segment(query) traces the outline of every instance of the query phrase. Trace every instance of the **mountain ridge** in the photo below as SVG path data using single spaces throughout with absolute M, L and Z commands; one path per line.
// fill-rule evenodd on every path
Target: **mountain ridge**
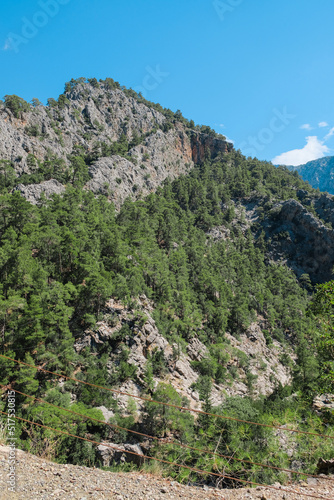
M 156 108 L 133 91 L 122 88 L 111 79 L 101 82 L 79 79 L 66 85 L 67 91 L 56 100 L 49 98 L 47 107 L 39 103 L 31 106 L 15 96 L 6 96 L 0 111 L 0 156 L 11 163 L 16 176 L 25 176 L 24 184 L 35 185 L 41 163 L 58 162 L 57 172 L 43 172 L 42 182 L 55 179 L 64 184 L 70 180 L 74 166 L 71 172 L 71 157 L 84 154 L 89 168 L 86 173 L 87 189 L 97 193 L 109 190 L 111 200 L 119 207 L 127 196 L 138 198 L 157 188 L 168 177 L 173 178 L 190 171 L 194 164 L 203 162 L 206 154 L 213 156 L 233 150 L 233 145 L 208 127 L 204 127 L 210 134 L 203 132 L 191 122 L 183 118 L 180 112 L 174 113 L 160 107 Z M 29 200 L 37 202 L 41 191 L 59 192 L 59 187 L 49 184 L 46 189 L 29 187 Z M 113 147 L 120 140 L 120 147 Z M 19 190 L 24 193 L 25 189 L 19 186 Z
M 332 195 L 334 195 L 334 156 L 327 156 L 314 160 L 310 161 L 304 164 L 297 166 L 287 166 L 288 169 L 292 171 L 297 171 L 304 180 L 310 183 L 313 188 L 318 189 L 323 192 L 327 192 Z

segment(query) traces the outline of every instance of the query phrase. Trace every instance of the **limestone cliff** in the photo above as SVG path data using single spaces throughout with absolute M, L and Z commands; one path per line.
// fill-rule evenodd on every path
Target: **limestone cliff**
M 127 196 L 138 198 L 154 190 L 168 177 L 172 179 L 191 170 L 195 163 L 201 163 L 207 155 L 213 157 L 231 151 L 232 145 L 224 140 L 223 136 L 213 136 L 190 127 L 186 120 L 176 118 L 170 110 L 158 110 L 139 98 L 134 92 L 119 88 L 112 88 L 105 82 L 96 83 L 80 82 L 59 97 L 58 102 L 50 98 L 48 107 L 37 103 L 28 110 L 17 113 L 3 103 L 0 104 L 0 158 L 11 162 L 18 177 L 35 172 L 38 164 L 49 158 L 62 160 L 64 167 L 69 166 L 71 155 L 81 152 L 91 156 L 89 171 L 90 178 L 85 187 L 95 193 L 108 193 L 111 199 L 118 207 Z M 47 190 L 42 187 L 31 183 L 27 189 L 19 184 L 18 189 L 33 203 L 37 202 L 42 191 L 49 195 L 53 192 L 59 193 L 59 186 L 49 184 Z M 108 147 L 121 139 L 127 140 L 129 146 L 127 154 L 122 156 L 108 153 Z

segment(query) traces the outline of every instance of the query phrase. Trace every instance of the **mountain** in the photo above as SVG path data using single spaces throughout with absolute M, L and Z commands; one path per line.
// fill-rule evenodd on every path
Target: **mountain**
M 325 191 L 333 195 L 334 193 L 334 156 L 328 156 L 307 163 L 296 167 L 288 166 L 289 170 L 297 171 L 300 175 L 305 181 L 309 182 L 312 187 L 321 191 Z
M 119 207 L 128 195 L 135 199 L 151 192 L 165 180 L 167 176 L 171 179 L 190 171 L 194 164 L 202 161 L 207 153 L 214 156 L 232 149 L 232 145 L 208 127 L 197 127 L 183 118 L 180 112 L 176 113 L 144 100 L 133 91 L 123 88 L 111 79 L 99 83 L 93 79 L 88 83 L 84 78 L 69 82 L 59 100 L 49 99 L 48 106 L 43 106 L 35 99 L 33 107 L 16 96 L 6 96 L 5 101 L 0 108 L 0 157 L 9 161 L 20 181 L 16 188 L 35 204 L 42 192 L 49 194 L 62 192 L 64 184 L 70 181 L 84 184 L 85 188 L 97 193 L 108 192 L 109 198 Z M 78 159 L 79 155 L 86 161 L 84 166 Z
M 239 479 L 266 482 L 291 479 L 270 466 L 274 465 L 313 473 L 320 453 L 324 459 L 332 457 L 332 446 L 318 436 L 303 440 L 282 430 L 255 426 L 242 421 L 297 427 L 319 434 L 331 434 L 330 415 L 314 413 L 312 396 L 333 390 L 331 343 L 327 325 L 332 325 L 331 304 L 334 257 L 334 197 L 311 188 L 296 172 L 254 159 L 246 158 L 220 135 L 146 99 L 112 80 L 79 79 L 66 83 L 64 94 L 42 106 L 35 98 L 32 106 L 17 96 L 6 96 L 0 108 L 0 366 L 3 388 L 0 410 L 6 411 L 14 402 L 5 397 L 9 389 L 15 391 L 17 416 L 30 422 L 17 421 L 16 434 L 19 447 L 61 462 L 131 468 L 131 451 L 209 471 L 206 475 L 181 471 L 176 465 L 166 465 L 166 473 L 181 480 L 233 487 Z M 214 454 L 214 462 L 202 456 L 197 449 L 207 449 Z M 217 470 L 237 479 L 214 478 Z M 270 468 L 255 467 L 250 462 L 265 463 Z M 112 453 L 113 443 L 125 453 Z M 77 441 L 77 435 L 90 439 L 89 443 Z M 205 410 L 205 414 L 192 413 L 188 410 Z

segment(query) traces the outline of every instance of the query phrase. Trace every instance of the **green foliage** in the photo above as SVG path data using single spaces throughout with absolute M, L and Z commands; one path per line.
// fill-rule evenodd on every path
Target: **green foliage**
M 166 406 L 162 406 L 155 403 L 146 403 L 146 411 L 147 415 L 145 423 L 145 427 L 148 428 L 150 433 L 160 437 L 165 437 L 168 432 L 172 431 L 176 433 L 181 440 L 186 439 L 192 433 L 193 421 L 194 423 L 193 416 L 188 412 L 182 413 L 176 408 Z M 166 384 L 160 383 L 152 395 L 153 400 L 172 404 L 178 406 L 187 406 L 187 401 L 183 401 L 174 388 Z
M 32 104 L 34 108 L 35 108 L 42 105 L 42 104 L 38 98 L 33 98 L 31 101 Z
M 59 109 L 64 109 L 68 104 L 69 106 L 70 102 L 66 97 L 64 94 L 61 94 L 58 99 L 58 105 Z
M 9 161 L 5 160 L 0 160 L 0 192 L 3 193 L 10 191 L 14 186 L 16 182 L 16 178 L 15 171 L 12 165 Z
M 0 358 L 3 383 L 16 382 L 18 388 L 65 408 L 78 409 L 80 414 L 99 415 L 93 408 L 102 405 L 115 410 L 115 424 L 163 437 L 173 437 L 192 446 L 228 454 L 237 449 L 239 457 L 289 466 L 291 459 L 280 447 L 273 432 L 206 415 L 195 420 L 186 412 L 152 403 L 146 403 L 143 421 L 138 421 L 133 409 L 124 415 L 117 411 L 112 392 L 71 381 L 65 382 L 60 390 L 58 380 L 36 368 L 42 366 L 99 386 L 111 388 L 129 380 L 142 384 L 155 400 L 180 406 L 189 405 L 167 384 L 155 385 L 155 377 L 164 377 L 194 336 L 207 346 L 206 357 L 192 364 L 200 375 L 195 387 L 206 411 L 266 423 L 278 418 L 283 423 L 309 420 L 305 427 L 323 431 L 323 423 L 307 412 L 305 403 L 279 387 L 271 398 L 254 401 L 249 398 L 228 398 L 221 408 L 214 407 L 211 400 L 212 385 L 238 376 L 238 369 L 243 368 L 250 391 L 256 381 L 249 369 L 249 357 L 227 344 L 225 331 L 237 337 L 258 317 L 262 318 L 268 348 L 276 337 L 283 343 L 293 342 L 298 357 L 294 372 L 293 390 L 309 398 L 319 387 L 319 364 L 329 388 L 332 382 L 333 336 L 332 314 L 334 284 L 318 287 L 311 315 L 306 316 L 310 289 L 307 276 L 302 276 L 299 282 L 288 267 L 267 262 L 265 235 L 242 230 L 244 223 L 236 200 L 254 195 L 263 197 L 262 217 L 275 217 L 274 200 L 295 198 L 297 190 L 306 184 L 283 168 L 276 169 L 269 163 L 245 159 L 238 151 L 206 161 L 172 183 L 168 181 L 144 200 L 126 200 L 117 214 L 105 195 L 95 196 L 82 188 L 89 179 L 89 165 L 103 154 L 127 155 L 130 149 L 144 139 L 134 132 L 130 143 L 124 133 L 119 141 L 111 144 L 96 143 L 88 154 L 77 146 L 70 158 L 70 167 L 51 154 L 42 162 L 31 156 L 29 160 L 30 173 L 16 179 L 12 165 L 6 161 L 0 162 L 0 324 L 2 353 L 32 365 L 19 367 L 8 359 Z M 153 316 L 161 334 L 173 345 L 173 355 L 168 366 L 163 350 L 148 350 L 144 377 L 129 360 L 129 348 L 139 330 L 145 327 L 148 317 L 135 310 L 131 321 L 105 312 L 105 303 L 112 295 L 134 310 L 135 298 L 144 293 L 154 304 Z M 23 426 L 19 430 L 22 446 L 34 452 L 63 461 L 93 465 L 98 463 L 95 447 L 44 429 Z M 224 470 L 241 478 L 270 482 L 281 478 L 279 474 L 216 457 L 208 459 L 193 451 L 183 452 L 172 445 L 151 449 L 156 456 L 211 470 Z M 21 413 L 49 426 L 86 436 L 96 435 L 98 441 L 107 437 L 105 427 L 43 404 L 29 401 L 22 397 Z M 42 200 L 38 206 L 32 206 L 17 192 L 11 192 L 18 182 L 40 182 L 52 177 L 67 185 L 64 195 Z M 298 441 L 298 453 L 310 469 L 317 452 L 312 447 L 310 457 L 305 458 L 308 442 Z M 66 106 L 66 95 L 86 79 L 77 79 L 67 83 L 64 96 L 49 106 Z M 167 129 L 177 121 L 187 123 L 182 114 L 164 110 Z M 209 232 L 214 226 L 225 226 L 229 237 L 215 242 Z M 98 331 L 104 318 L 113 332 L 101 344 Z M 82 338 L 84 331 L 90 346 L 74 351 L 75 339 Z M 98 84 L 111 90 L 120 88 L 118 83 L 108 79 Z M 131 436 L 125 431 L 111 437 L 123 442 Z M 238 367 L 226 368 L 232 356 L 237 359 Z M 321 329 L 316 333 L 314 314 L 319 316 Z M 184 478 L 178 470 L 170 469 L 171 476 Z M 201 127 L 204 133 L 213 135 L 211 129 Z M 281 359 L 287 365 L 287 356 Z
M 57 108 L 58 106 L 58 105 L 57 101 L 53 98 L 48 98 L 47 102 L 47 106 L 51 108 Z
M 5 95 L 4 98 L 5 107 L 9 109 L 13 114 L 15 118 L 21 118 L 23 112 L 26 112 L 30 110 L 30 105 L 23 99 L 15 95 Z
M 30 424 L 22 427 L 22 432 L 20 444 L 24 449 L 30 452 L 51 458 L 61 463 L 71 462 L 79 465 L 93 466 L 97 464 L 97 451 L 91 443 L 83 442 L 74 437 L 63 435 L 53 431 L 36 426 Z M 98 432 L 101 436 L 105 436 L 105 426 L 96 422 L 82 418 L 60 409 L 43 404 L 30 404 L 26 413 L 28 419 L 40 424 L 72 434 L 84 437 L 93 436 Z M 81 403 L 71 405 L 71 410 L 82 415 L 92 417 L 99 420 L 104 420 L 101 411 L 94 409 L 89 409 Z
M 334 281 L 330 281 L 330 282 L 316 286 L 316 292 L 310 307 L 310 313 L 315 315 L 318 319 L 318 328 L 315 337 L 315 343 L 319 357 L 321 372 L 321 377 L 323 384 L 323 390 L 334 391 Z
M 39 129 L 37 125 L 30 125 L 25 127 L 25 133 L 29 135 L 29 136 L 38 137 L 40 133 Z

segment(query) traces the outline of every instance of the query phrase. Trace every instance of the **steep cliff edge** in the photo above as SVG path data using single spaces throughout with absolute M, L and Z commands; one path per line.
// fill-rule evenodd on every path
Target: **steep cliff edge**
M 334 230 L 329 226 L 325 225 L 323 220 L 319 219 L 316 212 L 311 213 L 306 207 L 296 200 L 289 200 L 282 202 L 276 203 L 263 220 L 259 222 L 261 230 L 265 232 L 269 255 L 273 260 L 284 262 L 294 271 L 299 278 L 303 275 L 308 275 L 313 283 L 325 282 L 330 278 L 334 264 Z M 334 214 L 334 204 L 332 199 L 327 198 L 327 202 L 331 205 L 331 219 Z M 316 200 L 315 205 L 321 214 L 320 203 Z

